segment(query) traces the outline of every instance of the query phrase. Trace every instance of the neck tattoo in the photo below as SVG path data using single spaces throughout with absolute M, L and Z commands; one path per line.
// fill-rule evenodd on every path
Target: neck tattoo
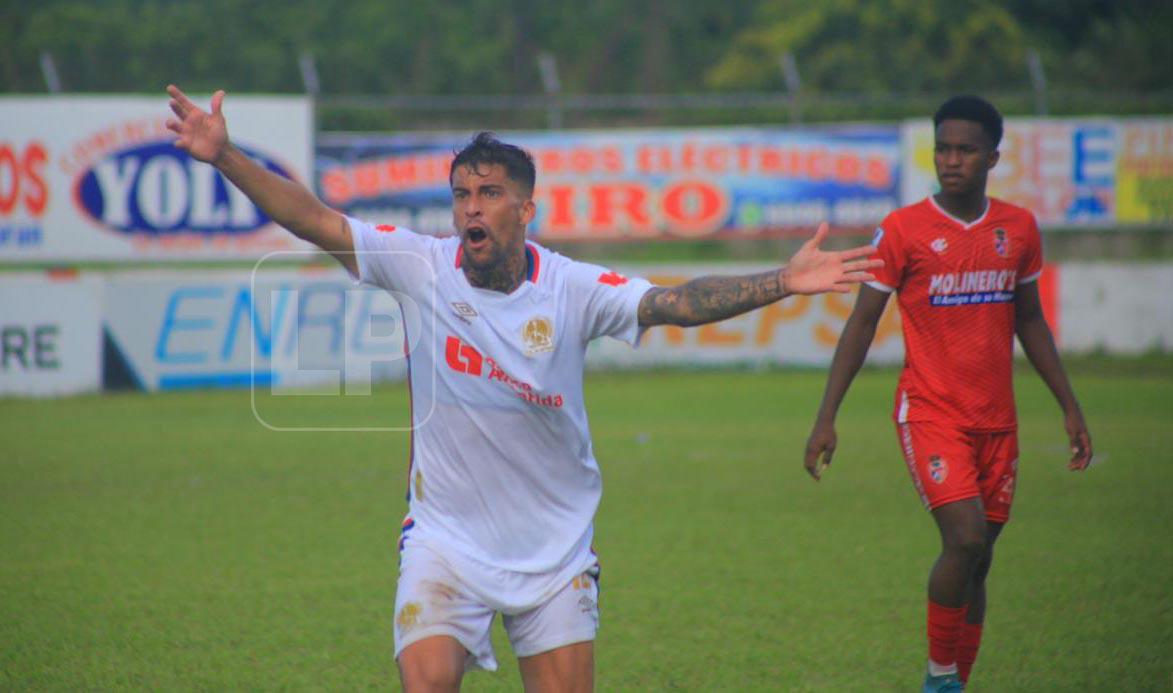
M 463 269 L 467 279 L 472 286 L 483 289 L 509 294 L 518 288 L 525 280 L 527 265 L 526 256 L 524 252 L 510 254 L 501 262 L 486 268 L 474 268 L 470 263 L 464 263 Z

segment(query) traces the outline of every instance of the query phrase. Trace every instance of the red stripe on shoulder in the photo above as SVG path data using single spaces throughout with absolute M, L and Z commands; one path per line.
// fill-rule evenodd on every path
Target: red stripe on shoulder
M 532 255 L 533 260 L 532 273 L 529 279 L 532 283 L 537 283 L 540 271 L 540 255 L 537 248 L 534 245 L 526 243 Z
M 379 225 L 375 228 L 381 232 L 391 233 L 397 230 L 396 226 L 390 225 Z
M 455 261 L 455 268 L 460 268 L 462 263 L 463 253 L 463 247 L 459 245 L 456 252 Z

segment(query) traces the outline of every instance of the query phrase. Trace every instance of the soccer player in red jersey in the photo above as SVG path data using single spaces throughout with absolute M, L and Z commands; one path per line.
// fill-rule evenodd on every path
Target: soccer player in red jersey
M 994 543 L 1008 520 L 1014 492 L 1018 454 L 1012 379 L 1013 336 L 1017 335 L 1027 356 L 1061 405 L 1072 452 L 1069 470 L 1085 470 L 1092 456 L 1091 438 L 1042 313 L 1038 285 L 1042 264 L 1039 230 L 1030 211 L 986 196 L 987 176 L 998 161 L 1003 119 L 989 102 L 969 95 L 950 98 L 936 111 L 934 162 L 941 192 L 887 215 L 872 239 L 886 265 L 875 273 L 878 280 L 863 285 L 839 341 L 817 417 L 805 451 L 805 467 L 817 481 L 838 444 L 833 420 L 850 384 L 863 362 L 890 293 L 896 291 L 904 332 L 905 360 L 895 398 L 894 417 L 901 448 L 915 487 L 939 528 L 942 546 L 928 581 L 928 623 L 929 659 L 924 691 L 963 690 L 978 652 L 986 603 L 985 581 L 991 565 Z

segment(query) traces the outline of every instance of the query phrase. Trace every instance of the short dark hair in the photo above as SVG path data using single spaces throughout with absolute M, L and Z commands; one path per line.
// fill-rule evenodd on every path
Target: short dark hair
M 996 108 L 988 101 L 980 97 L 971 95 L 959 95 L 951 98 L 944 102 L 936 112 L 933 118 L 934 127 L 939 126 L 942 121 L 952 119 L 964 120 L 978 123 L 990 139 L 993 150 L 998 147 L 1003 135 L 1003 118 Z
M 509 179 L 521 185 L 527 195 L 532 195 L 536 179 L 536 169 L 532 156 L 525 150 L 517 146 L 500 141 L 492 132 L 483 131 L 476 134 L 466 146 L 457 152 L 451 166 L 449 179 L 451 184 L 453 172 L 460 166 L 467 166 L 478 173 L 482 164 L 492 165 L 497 164 L 503 166 Z

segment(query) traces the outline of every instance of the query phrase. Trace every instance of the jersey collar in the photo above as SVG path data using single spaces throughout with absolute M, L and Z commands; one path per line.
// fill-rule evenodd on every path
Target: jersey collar
M 932 194 L 926 197 L 934 209 L 939 213 L 967 230 L 975 227 L 984 222 L 991 208 L 991 199 L 987 194 L 985 208 L 980 216 L 971 222 L 966 222 L 952 215 L 942 208 L 936 201 Z
M 527 266 L 526 281 L 537 284 L 540 269 L 540 255 L 536 247 L 532 244 L 526 243 L 525 247 Z M 463 253 L 463 247 L 458 245 L 455 260 L 455 268 L 459 269 L 462 265 Z

